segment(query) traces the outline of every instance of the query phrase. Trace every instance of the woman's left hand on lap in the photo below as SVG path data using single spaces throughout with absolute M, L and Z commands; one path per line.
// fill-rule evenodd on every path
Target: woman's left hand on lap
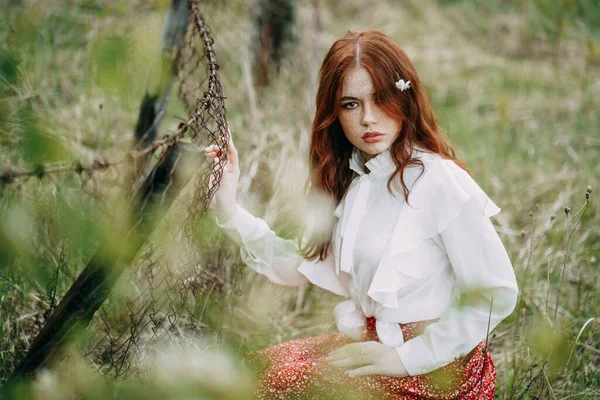
M 405 377 L 409 376 L 397 352 L 394 348 L 386 346 L 381 343 L 374 341 L 362 342 L 352 343 L 339 348 L 329 353 L 325 360 L 331 365 L 345 369 L 347 374 L 352 376 L 373 375 L 381 375 L 393 377 Z

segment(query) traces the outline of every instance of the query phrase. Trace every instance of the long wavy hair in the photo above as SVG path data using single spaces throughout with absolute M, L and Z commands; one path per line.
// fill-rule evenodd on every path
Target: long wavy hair
M 375 91 L 375 100 L 387 115 L 401 123 L 401 130 L 389 149 L 396 168 L 387 182 L 388 191 L 393 195 L 391 186 L 394 181 L 398 187 L 398 179 L 404 198 L 408 204 L 409 191 L 404 181 L 403 174 L 405 168 L 410 165 L 420 165 L 423 173 L 424 167 L 421 161 L 410 156 L 415 145 L 429 152 L 439 154 L 442 158 L 454 160 L 460 167 L 468 171 L 464 163 L 455 157 L 455 151 L 448 139 L 438 126 L 430 100 L 413 64 L 403 49 L 380 30 L 349 31 L 349 32 L 334 43 L 324 58 L 319 74 L 319 82 L 316 97 L 316 114 L 313 122 L 309 154 L 310 173 L 307 184 L 307 191 L 327 195 L 337 203 L 341 201 L 355 175 L 349 167 L 353 146 L 344 133 L 338 118 L 343 81 L 349 70 L 357 66 L 365 67 L 371 77 Z M 305 244 L 299 239 L 300 254 L 306 259 L 313 260 L 318 256 L 322 262 L 330 248 L 331 230 L 323 235 L 312 235 Z M 410 81 L 410 89 L 399 92 L 394 83 L 401 78 Z

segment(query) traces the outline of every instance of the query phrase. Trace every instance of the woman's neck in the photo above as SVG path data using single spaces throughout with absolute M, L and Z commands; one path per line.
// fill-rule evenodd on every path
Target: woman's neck
M 374 155 L 366 153 L 361 150 L 361 155 L 365 163 L 366 163 L 372 158 L 377 156 L 377 154 Z

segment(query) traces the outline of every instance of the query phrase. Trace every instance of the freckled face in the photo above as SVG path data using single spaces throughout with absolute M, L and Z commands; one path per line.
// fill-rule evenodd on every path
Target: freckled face
M 376 103 L 374 96 L 374 89 L 371 77 L 366 69 L 360 65 L 348 70 L 342 85 L 342 94 L 339 106 L 338 118 L 347 139 L 362 152 L 363 158 L 367 161 L 378 154 L 388 149 L 399 134 L 402 124 L 389 116 Z M 363 135 L 369 132 L 374 132 L 382 134 L 370 138 Z

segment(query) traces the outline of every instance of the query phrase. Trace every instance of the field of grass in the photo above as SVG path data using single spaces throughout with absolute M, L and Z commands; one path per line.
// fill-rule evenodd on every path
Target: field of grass
M 200 1 L 213 35 L 229 121 L 241 162 L 239 202 L 285 237 L 279 221 L 297 202 L 308 172 L 306 161 L 318 68 L 328 47 L 348 30 L 378 27 L 399 43 L 414 61 L 430 95 L 441 124 L 479 184 L 502 210 L 493 220 L 513 262 L 521 291 L 516 311 L 496 328 L 490 350 L 498 371 L 497 399 L 600 399 L 600 203 L 597 196 L 600 185 L 600 6 L 595 0 L 434 0 L 297 1 L 296 43 L 268 88 L 255 90 L 251 80 L 252 1 L 248 0 Z M 168 1 L 87 0 L 55 2 L 0 0 L 0 171 L 104 158 L 113 160 L 130 149 L 140 101 L 153 73 Z M 340 299 L 316 287 L 286 288 L 276 286 L 241 265 L 239 251 L 208 221 L 210 237 L 196 240 L 203 264 L 179 268 L 209 267 L 217 288 L 194 304 L 208 343 L 228 344 L 229 353 L 214 352 L 165 350 L 157 353 L 159 367 L 142 367 L 114 386 L 125 398 L 147 398 L 156 392 L 169 399 L 201 392 L 200 398 L 245 398 L 250 377 L 234 360 L 245 350 L 253 350 L 296 338 L 333 332 L 332 308 Z M 106 218 L 103 199 L 71 173 L 0 186 L 0 382 L 6 382 L 17 358 L 28 348 L 44 320 L 44 313 L 59 301 L 102 239 L 110 234 L 114 221 Z M 66 355 L 70 361 L 41 376 L 35 385 L 36 398 L 76 398 L 78 392 L 90 398 L 107 398 L 108 393 L 82 355 L 89 332 Z M 188 113 L 182 102 L 173 94 L 161 134 L 171 132 Z M 112 302 L 130 299 L 134 273 L 125 275 Z M 115 326 L 130 317 L 126 313 L 105 318 Z M 139 377 L 153 383 L 142 390 L 134 384 Z M 198 379 L 201 375 L 222 376 L 222 380 Z

